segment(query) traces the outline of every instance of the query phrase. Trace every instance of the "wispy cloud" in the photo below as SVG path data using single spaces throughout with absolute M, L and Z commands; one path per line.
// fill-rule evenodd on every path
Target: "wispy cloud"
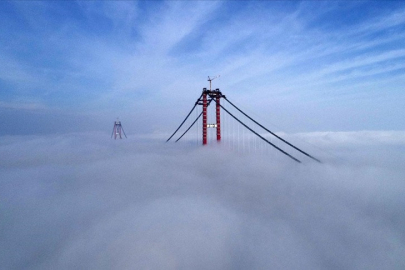
M 0 108 L 12 109 L 19 110 L 42 110 L 47 108 L 45 105 L 34 101 L 30 101 L 14 102 L 6 102 L 0 101 Z
M 205 77 L 220 74 L 222 78 L 215 81 L 215 86 L 232 93 L 236 99 L 246 99 L 251 95 L 264 98 L 271 104 L 270 97 L 299 106 L 298 99 L 306 100 L 310 97 L 318 102 L 315 106 L 322 106 L 322 102 L 336 98 L 336 105 L 343 101 L 339 99 L 351 88 L 354 96 L 370 91 L 369 85 L 385 85 L 385 94 L 395 99 L 403 78 L 403 19 L 404 7 L 397 3 L 385 2 L 379 10 L 377 4 L 369 5 L 359 2 L 342 5 L 338 2 L 293 2 L 282 4 L 274 2 L 220 2 L 204 1 L 189 3 L 182 1 L 152 2 L 78 2 L 56 3 L 45 2 L 25 3 L 3 3 L 4 7 L 24 19 L 7 15 L 5 20 L 19 32 L 7 30 L 6 23 L 0 26 L 11 37 L 0 46 L 3 63 L 0 74 L 10 102 L 14 102 L 23 96 L 29 99 L 36 99 L 50 107 L 63 107 L 67 110 L 76 108 L 89 113 L 95 112 L 125 114 L 131 117 L 142 112 L 157 125 L 176 124 L 171 117 L 160 120 L 158 114 L 171 109 L 169 104 L 178 103 L 179 115 L 188 109 L 189 105 L 180 103 L 179 98 L 194 101 L 202 87 L 206 87 Z M 257 106 L 247 99 L 247 105 L 261 110 L 263 115 L 269 113 L 269 105 Z M 361 12 L 357 19 L 351 15 L 360 10 L 371 12 Z M 342 20 L 345 12 L 352 20 Z M 157 106 L 162 110 L 147 110 Z M 386 85 L 387 80 L 398 82 Z M 370 128 L 377 129 L 370 121 Z M 391 111 L 385 111 L 388 118 Z

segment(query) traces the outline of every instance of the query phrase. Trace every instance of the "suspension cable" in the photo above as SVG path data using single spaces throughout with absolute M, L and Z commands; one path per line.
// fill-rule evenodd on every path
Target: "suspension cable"
M 201 116 L 203 112 L 201 112 L 198 116 L 189 127 L 175 142 L 179 141 L 191 128 L 197 121 Z
M 121 127 L 121 128 L 123 132 L 123 133 L 125 136 L 126 139 L 127 137 L 124 130 L 122 126 Z
M 202 95 L 201 93 L 201 96 L 198 98 L 193 107 L 186 117 L 180 125 L 175 131 L 167 140 L 166 142 L 167 142 L 172 138 L 185 122 L 188 118 L 197 105 L 199 100 L 200 99 Z
M 256 135 L 269 144 L 281 152 L 289 157 L 295 161 L 299 163 L 301 163 L 302 162 L 289 154 L 272 143 L 267 140 L 259 134 L 253 130 L 245 124 L 232 114 L 220 104 L 219 104 L 222 109 L 224 110 L 232 117 L 246 128 Z M 217 102 L 216 100 L 213 101 Z
M 303 154 L 320 163 L 321 163 L 321 161 L 307 153 L 295 146 L 290 143 L 277 135 L 273 132 L 269 130 L 265 127 L 256 121 L 241 110 L 231 102 L 224 96 L 223 97 L 224 99 L 240 112 L 252 121 L 271 134 L 282 141 L 295 149 Z
M 203 110 L 199 115 L 189 127 L 175 142 L 179 141 L 191 128 L 197 121 L 201 116 L 203 112 Z M 213 99 L 212 99 L 208 101 L 207 106 L 208 107 Z M 197 106 L 197 103 L 196 104 Z

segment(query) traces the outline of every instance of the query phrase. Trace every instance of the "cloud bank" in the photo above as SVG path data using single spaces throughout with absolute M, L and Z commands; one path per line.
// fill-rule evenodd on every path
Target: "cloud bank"
M 3 269 L 403 269 L 405 265 L 405 223 L 404 206 L 405 176 L 403 150 L 405 145 L 403 134 L 393 132 L 384 137 L 403 138 L 390 141 L 392 155 L 386 155 L 387 142 L 380 139 L 381 133 L 368 134 L 376 140 L 365 148 L 360 135 L 329 133 L 326 140 L 324 134 L 301 134 L 289 136 L 301 140 L 304 136 L 309 143 L 322 142 L 318 157 L 326 161 L 322 166 L 309 161 L 299 165 L 278 154 L 260 155 L 236 153 L 220 147 L 198 147 L 183 143 L 173 144 L 135 139 L 115 141 L 101 133 L 42 136 L 2 137 L 0 144 L 0 243 L 0 259 Z

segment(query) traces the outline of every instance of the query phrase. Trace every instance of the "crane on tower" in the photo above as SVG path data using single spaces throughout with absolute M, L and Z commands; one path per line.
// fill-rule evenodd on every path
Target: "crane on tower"
M 212 80 L 213 80 L 220 77 L 220 75 L 216 75 L 218 76 L 214 76 L 213 78 L 210 78 L 210 76 L 208 76 L 208 80 L 210 84 L 210 92 L 212 89 L 211 88 L 211 84 Z

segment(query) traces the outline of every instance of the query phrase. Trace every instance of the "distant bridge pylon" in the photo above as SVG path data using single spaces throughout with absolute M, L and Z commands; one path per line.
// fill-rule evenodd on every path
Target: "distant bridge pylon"
M 122 132 L 124 135 L 126 139 L 127 137 L 122 126 L 121 122 L 117 119 L 114 123 L 113 131 L 111 137 L 111 138 L 118 139 L 116 138 L 122 139 Z

